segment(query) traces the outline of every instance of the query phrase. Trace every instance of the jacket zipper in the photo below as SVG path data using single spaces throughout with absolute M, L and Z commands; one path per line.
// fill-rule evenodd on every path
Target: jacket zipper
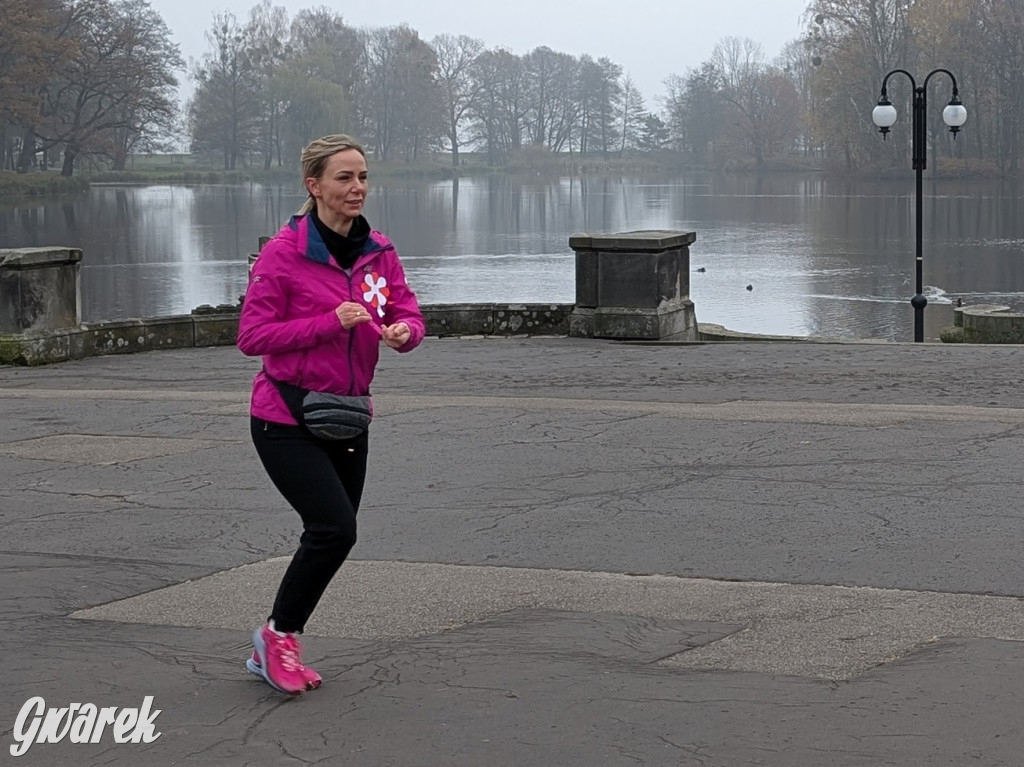
M 346 357 L 350 375 L 349 395 L 355 395 L 354 379 L 355 375 L 354 366 L 352 358 L 352 351 L 354 340 L 354 334 L 357 326 L 353 326 L 349 331 L 348 343 Z M 353 268 L 346 276 L 348 281 L 348 299 L 352 300 L 354 297 L 352 286 L 352 272 L 354 272 L 354 263 Z

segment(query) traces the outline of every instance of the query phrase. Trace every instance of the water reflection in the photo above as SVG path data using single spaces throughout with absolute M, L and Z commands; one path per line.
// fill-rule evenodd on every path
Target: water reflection
M 806 176 L 693 176 L 666 179 L 569 178 L 516 180 L 501 176 L 433 182 L 375 183 L 365 212 L 373 225 L 388 233 L 402 252 L 410 281 L 424 302 L 573 302 L 574 258 L 567 241 L 572 234 L 653 229 L 697 231 L 691 255 L 691 292 L 699 320 L 740 330 L 781 334 L 912 339 L 911 297 L 914 245 L 913 182 L 879 184 Z M 179 314 L 202 304 L 234 303 L 245 290 L 247 257 L 262 235 L 273 233 L 304 200 L 299 186 L 97 186 L 79 198 L 0 208 L 0 246 L 65 245 L 83 247 L 83 316 L 88 320 Z M 927 290 L 926 333 L 932 338 L 951 321 L 950 299 L 959 296 L 969 303 L 996 301 L 1024 309 L 1024 235 L 1019 194 L 1015 185 L 996 182 L 927 182 L 925 189 L 924 253 Z

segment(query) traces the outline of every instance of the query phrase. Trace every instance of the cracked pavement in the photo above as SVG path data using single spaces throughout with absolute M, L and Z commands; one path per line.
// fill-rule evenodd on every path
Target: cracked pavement
M 298 520 L 271 488 L 247 439 L 247 386 L 260 364 L 227 347 L 101 357 L 41 368 L 0 368 L 0 598 L 11 634 L 5 666 L 12 683 L 0 707 L 1 763 L 36 765 L 533 765 L 859 766 L 870 765 L 1020 765 L 1024 742 L 1019 724 L 1024 671 L 1024 526 L 1019 473 L 1024 461 L 1024 347 L 807 343 L 662 345 L 547 338 L 429 340 L 412 355 L 382 355 L 359 542 L 308 627 L 306 660 L 326 678 L 323 688 L 289 700 L 243 672 L 252 627 L 263 618 L 298 534 Z M 160 738 L 150 744 L 37 744 L 16 760 L 8 751 L 23 702 L 38 694 L 50 705 L 138 706 L 152 694 Z

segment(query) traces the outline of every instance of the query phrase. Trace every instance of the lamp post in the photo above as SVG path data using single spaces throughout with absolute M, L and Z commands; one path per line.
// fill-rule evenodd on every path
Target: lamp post
M 967 118 L 967 112 L 960 100 L 955 76 L 946 69 L 935 69 L 927 75 L 922 85 L 918 86 L 913 76 L 904 69 L 896 69 L 887 73 L 883 80 L 879 101 L 872 113 L 872 118 L 884 140 L 897 119 L 897 111 L 888 99 L 886 87 L 889 78 L 896 73 L 902 73 L 908 77 L 913 88 L 912 115 L 912 166 L 916 173 L 916 293 L 911 301 L 915 314 L 915 342 L 922 342 L 924 338 L 924 309 L 928 302 L 923 293 L 922 225 L 923 209 L 922 201 L 923 171 L 926 167 L 927 141 L 926 108 L 927 104 L 927 85 L 933 74 L 942 73 L 948 75 L 952 82 L 952 97 L 942 114 L 943 120 L 955 137 Z

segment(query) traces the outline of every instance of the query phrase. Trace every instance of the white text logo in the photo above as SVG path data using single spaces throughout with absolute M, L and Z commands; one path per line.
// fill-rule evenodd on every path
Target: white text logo
M 29 699 L 22 707 L 15 723 L 13 734 L 16 744 L 10 747 L 10 753 L 16 757 L 25 754 L 33 743 L 59 743 L 67 736 L 70 743 L 99 743 L 105 727 L 110 726 L 115 743 L 152 743 L 162 734 L 154 731 L 154 721 L 162 710 L 151 711 L 154 696 L 145 696 L 141 708 L 98 707 L 91 703 L 71 703 L 68 707 L 47 709 L 43 698 L 38 696 Z

